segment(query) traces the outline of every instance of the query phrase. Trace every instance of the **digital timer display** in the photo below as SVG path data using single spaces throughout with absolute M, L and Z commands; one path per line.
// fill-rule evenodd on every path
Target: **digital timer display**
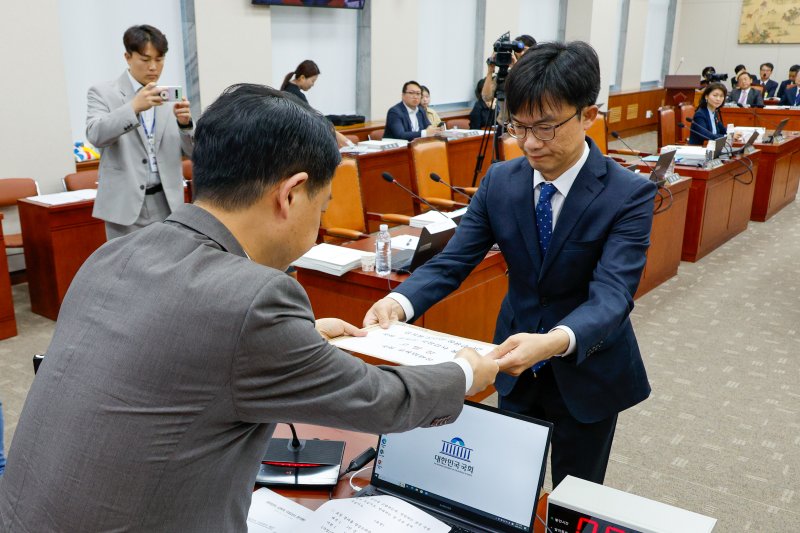
M 644 533 L 644 532 L 634 529 L 577 511 L 560 506 L 551 502 L 549 505 L 548 516 L 548 527 L 555 533 Z

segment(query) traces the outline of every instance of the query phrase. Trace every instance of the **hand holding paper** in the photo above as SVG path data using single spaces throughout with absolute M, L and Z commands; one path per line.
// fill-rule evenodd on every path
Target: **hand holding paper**
M 377 302 L 370 308 L 365 316 L 363 323 L 364 327 L 380 324 L 380 327 L 384 329 L 388 328 L 392 322 L 404 322 L 406 319 L 405 313 L 401 305 L 396 300 L 386 297 Z
M 520 333 L 511 336 L 500 345 L 496 347 L 486 356 L 496 358 L 502 372 L 517 376 L 541 361 L 565 352 L 569 345 L 569 335 L 561 329 L 555 329 L 545 334 L 538 334 Z

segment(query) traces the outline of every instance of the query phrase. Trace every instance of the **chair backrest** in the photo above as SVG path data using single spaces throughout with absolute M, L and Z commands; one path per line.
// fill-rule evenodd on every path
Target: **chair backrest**
M 463 118 L 453 118 L 447 119 L 445 121 L 448 129 L 458 128 L 459 129 L 470 129 L 470 124 L 469 119 Z
M 445 183 L 451 184 L 446 142 L 439 140 L 429 140 L 416 140 L 410 144 L 415 181 L 417 193 L 424 198 L 436 198 L 452 200 L 452 192 L 447 186 L 433 181 L 430 177 L 430 173 L 437 173 Z M 425 211 L 426 206 L 419 206 Z
M 762 93 L 763 95 L 764 90 L 764 86 L 760 85 L 751 85 L 751 88 Z
M 676 144 L 676 125 L 674 108 L 670 106 L 666 106 L 658 108 L 658 145 L 659 149 L 664 146 Z
M 697 108 L 702 97 L 703 91 L 701 90 L 696 90 L 694 95 L 693 104 L 695 108 Z
M 357 135 L 353 134 L 347 134 L 343 136 L 347 137 L 346 138 L 355 144 L 358 144 L 360 141 L 359 137 Z
M 66 191 L 72 191 L 86 189 L 97 189 L 98 171 L 96 170 L 92 170 L 79 172 L 66 175 L 62 180 L 62 182 Z
M 687 119 L 693 117 L 696 110 L 695 106 L 691 105 L 685 103 L 679 107 L 679 114 L 680 122 L 684 124 L 684 127 L 678 132 L 677 136 L 681 144 L 687 144 L 690 134 L 691 123 Z
M 38 195 L 38 186 L 33 178 L 4 178 L 0 180 L 0 206 L 15 206 L 18 199 L 34 196 Z
M 192 180 L 193 174 L 193 166 L 191 160 L 187 159 L 182 161 L 182 175 L 185 180 Z
M 382 140 L 384 135 L 384 129 L 376 129 L 378 130 L 374 130 L 369 133 L 369 139 L 374 140 Z
M 500 156 L 502 160 L 510 160 L 524 155 L 524 152 L 518 147 L 517 140 L 511 137 L 506 133 L 501 140 Z
M 321 227 L 326 228 L 343 228 L 366 232 L 365 216 L 357 162 L 354 158 L 344 157 L 335 172 L 332 182 L 332 198 L 326 210 L 321 219 Z
M 586 135 L 590 137 L 594 141 L 601 153 L 606 154 L 608 153 L 608 143 L 605 116 L 599 112 L 597 117 L 590 127 L 586 132 Z

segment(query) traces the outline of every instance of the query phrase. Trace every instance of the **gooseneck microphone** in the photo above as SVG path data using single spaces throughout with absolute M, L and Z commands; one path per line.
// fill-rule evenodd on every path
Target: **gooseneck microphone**
M 659 199 L 659 204 L 654 210 L 654 215 L 662 213 L 668 210 L 672 205 L 672 192 L 662 183 L 656 183 L 658 188 L 657 192 Z M 640 156 L 638 151 L 633 149 L 628 145 L 617 131 L 612 131 L 611 133 L 612 137 L 619 141 L 627 148 L 646 166 L 651 169 L 651 175 L 655 170 L 655 166 L 651 165 Z M 668 196 L 669 202 L 667 206 L 662 209 L 665 197 L 661 190 L 666 190 Z
M 467 194 L 461 190 L 457 188 L 452 186 L 441 178 L 438 174 L 434 173 L 430 173 L 430 179 L 436 182 L 444 185 L 454 192 L 460 194 L 466 198 L 467 198 L 467 203 L 471 202 L 471 197 Z
M 751 180 L 747 182 L 743 181 L 737 178 L 745 173 L 743 172 L 732 176 L 736 181 L 745 185 L 750 185 L 755 178 L 752 169 L 752 162 L 748 157 L 744 155 L 740 158 L 734 158 L 731 149 L 729 149 L 730 158 L 727 160 L 734 161 L 742 165 L 751 176 Z M 697 130 L 706 130 L 697 124 L 693 124 L 697 127 L 696 133 L 706 140 L 714 142 L 716 139 L 710 137 Z M 686 126 L 682 123 L 678 123 L 679 127 L 684 128 Z M 747 160 L 749 164 L 744 162 L 743 159 Z M 686 120 L 689 120 L 688 116 Z
M 629 146 L 617 131 L 612 131 L 611 134 L 614 139 L 618 140 L 629 150 L 646 166 L 650 168 L 651 172 L 655 170 L 655 166 L 651 165 L 646 161 L 639 155 L 639 151 L 635 150 Z
M 410 189 L 406 187 L 399 182 L 388 172 L 383 172 L 381 175 L 384 180 L 388 182 L 396 185 L 413 197 L 423 203 L 431 209 L 439 214 L 448 220 L 452 220 L 451 219 L 425 199 L 415 193 Z

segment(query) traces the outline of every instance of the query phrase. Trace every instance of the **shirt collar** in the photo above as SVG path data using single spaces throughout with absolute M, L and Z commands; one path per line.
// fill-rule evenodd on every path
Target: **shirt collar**
M 408 106 L 404 103 L 403 104 L 409 114 L 416 114 L 419 108 L 413 109 Z
M 590 153 L 590 149 L 588 143 L 584 142 L 584 148 L 583 153 L 577 162 L 558 177 L 551 182 L 562 195 L 566 197 L 580 171 L 586 162 Z M 535 188 L 546 181 L 538 170 L 534 169 L 533 180 L 533 186 Z
M 138 92 L 144 85 L 140 83 L 131 75 L 130 70 L 127 70 L 126 72 L 131 83 L 131 85 L 134 91 L 134 93 Z

